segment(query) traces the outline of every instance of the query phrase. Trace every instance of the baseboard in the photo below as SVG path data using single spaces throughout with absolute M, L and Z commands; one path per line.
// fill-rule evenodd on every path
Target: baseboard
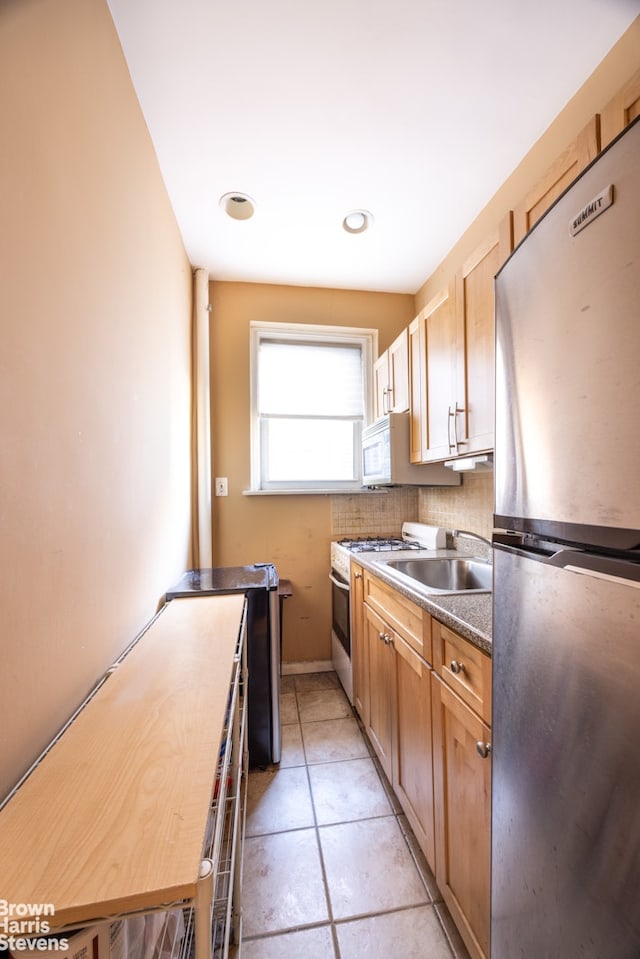
M 307 661 L 282 663 L 281 670 L 282 675 L 293 675 L 307 673 L 324 672 L 333 671 L 334 667 L 332 662 L 327 660 L 320 660 L 316 661 Z

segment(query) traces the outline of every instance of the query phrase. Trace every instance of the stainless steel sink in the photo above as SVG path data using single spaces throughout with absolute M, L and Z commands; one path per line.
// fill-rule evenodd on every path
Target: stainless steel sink
M 473 591 L 480 592 L 490 592 L 492 587 L 492 564 L 476 558 L 420 558 L 387 561 L 385 565 L 390 573 L 397 573 L 401 578 L 410 580 L 419 587 L 425 588 L 429 591 L 441 593 L 453 593 Z

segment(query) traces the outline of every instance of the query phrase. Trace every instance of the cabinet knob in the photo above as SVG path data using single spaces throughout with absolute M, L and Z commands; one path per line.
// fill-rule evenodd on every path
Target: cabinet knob
M 464 663 L 456 660 L 452 660 L 450 664 L 450 669 L 452 673 L 457 674 L 464 672 L 465 668 Z
M 484 759 L 488 758 L 491 752 L 491 743 L 486 743 L 479 740 L 476 744 L 476 749 L 479 756 Z
M 362 577 L 362 573 L 359 572 L 355 572 L 354 575 L 354 579 L 361 579 Z
M 379 639 L 382 641 L 386 640 L 385 639 L 385 635 L 383 631 L 379 632 Z

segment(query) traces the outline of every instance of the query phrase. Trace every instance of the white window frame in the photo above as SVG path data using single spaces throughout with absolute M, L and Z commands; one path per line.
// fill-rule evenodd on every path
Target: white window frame
M 363 368 L 364 413 L 362 426 L 370 421 L 373 408 L 373 359 L 378 350 L 378 331 L 374 329 L 299 323 L 272 323 L 260 321 L 250 321 L 250 362 L 251 392 L 250 405 L 251 487 L 248 493 L 309 493 L 352 492 L 362 490 L 361 461 L 358 436 L 354 445 L 355 482 L 338 481 L 330 483 L 323 481 L 313 481 L 290 483 L 262 482 L 262 439 L 257 405 L 258 395 L 258 352 L 261 339 L 297 340 L 308 343 L 355 344 L 361 348 Z

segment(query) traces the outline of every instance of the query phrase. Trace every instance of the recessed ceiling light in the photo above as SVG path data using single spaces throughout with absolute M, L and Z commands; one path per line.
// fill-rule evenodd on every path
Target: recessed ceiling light
M 362 233 L 372 226 L 373 222 L 373 218 L 372 214 L 365 210 L 353 210 L 344 217 L 342 224 L 344 230 L 349 233 L 356 234 Z
M 236 220 L 246 220 L 252 217 L 255 211 L 255 205 L 253 200 L 247 195 L 236 191 L 225 194 L 220 198 L 220 205 L 227 215 Z

